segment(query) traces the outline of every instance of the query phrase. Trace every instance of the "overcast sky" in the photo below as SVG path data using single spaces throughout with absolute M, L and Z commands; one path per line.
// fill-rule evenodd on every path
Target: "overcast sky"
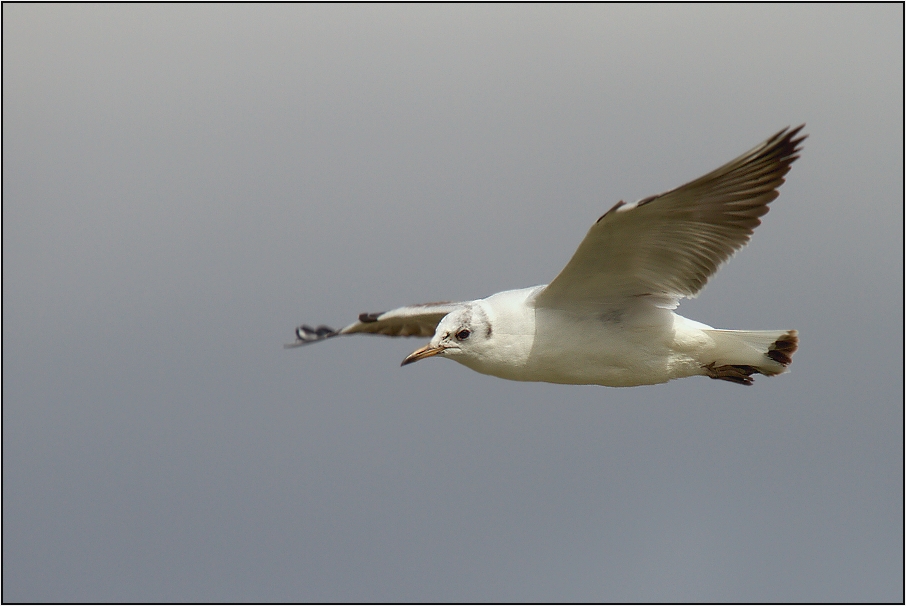
M 3 601 L 903 601 L 903 5 L 571 6 L 71 5 L 3 4 Z M 426 301 L 471 299 L 552 280 L 596 218 L 620 199 L 631 201 L 682 184 L 732 159 L 780 129 L 805 122 L 810 137 L 752 243 L 678 312 L 719 328 L 799 329 L 802 341 L 790 373 L 745 387 L 697 377 L 663 385 L 622 389 L 506 382 L 439 359 L 399 368 L 400 360 L 427 339 L 348 338 L 296 350 L 282 350 L 298 323 L 344 325 L 361 313 Z

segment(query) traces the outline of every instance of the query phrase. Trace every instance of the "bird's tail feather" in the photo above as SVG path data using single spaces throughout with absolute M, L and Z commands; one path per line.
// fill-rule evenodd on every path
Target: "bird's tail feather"
M 775 331 L 753 331 L 709 329 L 705 331 L 714 341 L 713 360 L 702 367 L 710 378 L 726 380 L 747 385 L 752 383 L 751 375 L 756 373 L 768 376 L 773 376 L 785 372 L 792 361 L 792 357 L 798 348 L 799 340 L 797 330 Z

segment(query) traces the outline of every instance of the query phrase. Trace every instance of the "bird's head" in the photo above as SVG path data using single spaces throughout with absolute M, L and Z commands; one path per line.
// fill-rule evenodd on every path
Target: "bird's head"
M 454 310 L 444 317 L 437 326 L 435 334 L 428 345 L 415 351 L 405 358 L 401 365 L 406 365 L 428 357 L 436 356 L 449 357 L 463 363 L 470 358 L 479 357 L 483 346 L 492 335 L 492 329 L 486 313 L 479 306 L 471 305 Z

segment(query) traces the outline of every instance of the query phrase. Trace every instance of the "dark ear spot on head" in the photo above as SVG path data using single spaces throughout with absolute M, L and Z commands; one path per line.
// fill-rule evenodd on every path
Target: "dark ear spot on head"
M 487 323 L 486 332 L 486 338 L 490 338 L 492 334 L 492 328 L 490 323 Z

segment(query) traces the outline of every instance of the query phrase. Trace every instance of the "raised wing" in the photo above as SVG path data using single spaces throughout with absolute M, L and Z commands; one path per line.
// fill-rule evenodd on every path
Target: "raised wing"
M 337 336 L 359 333 L 384 335 L 393 337 L 402 336 L 414 336 L 429 337 L 434 335 L 436 327 L 441 319 L 462 304 L 449 302 L 441 302 L 406 306 L 385 312 L 360 314 L 358 321 L 337 331 L 324 325 L 313 328 L 305 324 L 296 328 L 296 342 L 283 346 L 287 348 L 298 347 Z
M 798 146 L 806 137 L 795 138 L 803 126 L 792 129 L 784 129 L 750 151 L 705 176 L 673 190 L 629 204 L 621 201 L 598 219 L 564 269 L 538 296 L 536 304 L 549 307 L 567 307 L 605 304 L 632 297 L 651 296 L 667 305 L 674 305 L 681 297 L 694 297 L 723 263 L 746 244 L 771 202 L 779 195 L 777 190 L 800 150 Z

